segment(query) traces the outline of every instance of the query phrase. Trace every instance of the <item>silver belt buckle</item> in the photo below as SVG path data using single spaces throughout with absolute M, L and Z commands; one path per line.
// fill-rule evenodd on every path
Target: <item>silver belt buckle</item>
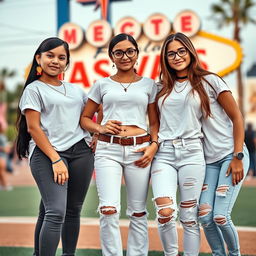
M 119 142 L 117 142 L 121 145 L 122 145 L 122 141 L 123 139 L 127 139 L 129 137 L 125 136 L 122 136 L 124 137 L 119 137 Z

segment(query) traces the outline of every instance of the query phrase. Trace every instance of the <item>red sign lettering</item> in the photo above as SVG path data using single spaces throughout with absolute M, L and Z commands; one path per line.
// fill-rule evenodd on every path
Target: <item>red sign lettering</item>
M 125 32 L 125 28 L 128 27 L 132 27 L 135 25 L 131 22 L 127 22 L 122 25 L 120 31 L 121 29 L 121 33 L 127 33 L 131 35 L 132 37 L 134 34 L 134 32 L 130 31 L 132 32 Z
M 70 76 L 70 82 L 73 83 L 81 83 L 85 86 L 83 87 L 90 87 L 89 81 L 87 76 L 85 68 L 83 62 L 75 62 L 73 66 L 73 68 L 72 72 Z
M 76 29 L 74 28 L 70 30 L 64 30 L 64 40 L 69 43 L 76 43 L 77 39 Z
M 196 50 L 199 56 L 201 54 L 206 55 L 206 50 L 204 49 L 196 49 Z M 205 62 L 200 60 L 200 62 L 203 68 L 207 70 L 208 70 L 208 66 L 206 62 L 205 64 Z
M 94 40 L 97 41 L 102 41 L 103 39 L 103 33 L 102 29 L 103 31 L 103 27 L 102 25 L 98 25 L 94 27 Z
M 141 62 L 138 70 L 138 75 L 142 76 L 144 72 L 146 64 L 147 64 L 149 57 L 150 56 L 143 56 L 140 62 Z
M 100 60 L 96 62 L 94 66 L 95 72 L 103 77 L 106 77 L 110 75 L 109 73 L 101 68 L 101 66 L 105 64 L 108 65 L 109 65 L 109 60 L 103 59 L 104 60 Z
M 192 16 L 188 15 L 186 16 L 182 16 L 181 19 L 181 31 L 184 32 L 188 32 L 192 31 L 192 22 L 191 20 Z
M 155 58 L 155 59 L 152 70 L 151 77 L 154 81 L 159 75 L 159 69 L 160 59 L 160 55 L 156 55 Z
M 155 29 L 155 33 L 157 36 L 160 32 L 160 23 L 164 22 L 163 21 L 162 19 L 155 19 L 151 20 L 151 23 L 154 25 Z

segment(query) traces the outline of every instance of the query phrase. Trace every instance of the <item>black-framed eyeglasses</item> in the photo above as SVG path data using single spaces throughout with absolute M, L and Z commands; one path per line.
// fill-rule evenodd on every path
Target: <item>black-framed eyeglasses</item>
M 173 51 L 167 52 L 166 57 L 170 60 L 174 60 L 176 57 L 176 53 L 179 57 L 183 57 L 187 55 L 187 49 L 185 48 L 179 48 L 181 49 L 177 49 L 179 50 L 175 52 L 176 51 Z
M 136 55 L 137 51 L 136 49 L 130 48 L 125 51 L 121 50 L 117 50 L 113 52 L 112 53 L 113 56 L 117 59 L 119 59 L 123 58 L 124 54 L 129 58 L 132 58 Z

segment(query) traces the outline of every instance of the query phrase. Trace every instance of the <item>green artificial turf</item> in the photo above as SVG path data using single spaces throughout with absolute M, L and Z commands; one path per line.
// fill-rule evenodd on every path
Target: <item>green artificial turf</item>
M 32 255 L 33 251 L 32 248 L 10 247 L 0 247 L 0 256 L 25 256 Z M 76 256 L 101 256 L 101 252 L 100 250 L 84 249 L 78 249 L 76 253 Z M 148 256 L 163 256 L 163 252 L 152 251 L 150 252 L 149 252 Z M 60 256 L 61 254 L 61 250 L 59 249 L 58 248 L 57 256 Z M 200 256 L 210 256 L 210 254 L 207 254 L 201 253 Z
M 40 197 L 37 187 L 16 187 L 11 191 L 0 191 L 0 216 L 37 216 Z M 256 187 L 242 187 L 240 193 L 233 210 L 232 214 L 232 218 L 235 225 L 256 227 L 256 206 L 255 201 Z M 93 217 L 97 218 L 98 216 L 97 210 L 98 200 L 96 188 L 94 185 L 91 185 L 86 198 L 82 212 L 82 217 Z M 147 204 L 147 208 L 149 212 L 149 219 L 153 220 L 155 217 L 155 212 L 152 200 L 152 189 L 150 188 L 148 196 Z M 122 189 L 122 197 L 121 218 L 127 218 L 125 214 L 126 208 L 126 197 L 125 188 L 123 185 Z

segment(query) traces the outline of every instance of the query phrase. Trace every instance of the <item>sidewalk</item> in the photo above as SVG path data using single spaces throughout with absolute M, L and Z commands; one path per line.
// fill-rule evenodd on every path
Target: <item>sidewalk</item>
M 0 217 L 0 246 L 10 246 L 33 247 L 33 235 L 36 218 L 24 217 Z M 100 249 L 99 232 L 99 220 L 92 218 L 82 218 L 81 223 L 81 229 L 78 244 L 78 248 L 96 249 Z M 14 174 L 8 176 L 11 186 L 34 186 L 35 184 L 29 168 L 26 162 L 24 160 L 21 164 L 14 166 L 15 170 Z M 252 255 L 256 255 L 256 228 L 238 227 L 241 249 L 242 254 Z M 150 250 L 154 250 L 161 251 L 162 249 L 158 234 L 156 223 L 153 221 L 149 221 L 149 232 Z M 120 224 L 123 244 L 123 247 L 126 248 L 126 244 L 128 232 L 128 226 L 129 222 L 126 220 L 120 220 Z M 201 229 L 201 235 L 202 235 L 200 252 L 210 253 L 210 249 L 203 233 Z M 180 226 L 178 226 L 179 243 L 179 247 L 182 252 L 183 249 L 182 241 L 183 237 L 182 230 Z M 256 178 L 244 181 L 244 186 L 256 186 Z
M 0 217 L 0 246 L 33 247 L 33 237 L 34 229 L 36 218 L 22 217 Z M 99 220 L 92 218 L 81 218 L 81 228 L 78 243 L 78 248 L 89 249 L 100 249 L 99 232 Z M 241 253 L 251 255 L 256 255 L 256 247 L 255 243 L 256 239 L 256 228 L 238 227 L 239 237 L 240 237 Z M 153 221 L 149 221 L 149 250 L 152 251 L 152 250 L 161 251 L 162 249 L 158 234 L 156 223 Z M 129 220 L 120 220 L 120 224 L 123 244 L 123 247 L 126 248 L 126 243 L 128 234 L 128 230 Z M 210 253 L 210 249 L 207 243 L 204 235 L 201 229 L 201 245 L 200 252 Z M 179 246 L 180 250 L 183 251 L 183 247 L 182 242 L 183 238 L 182 229 L 178 224 Z

